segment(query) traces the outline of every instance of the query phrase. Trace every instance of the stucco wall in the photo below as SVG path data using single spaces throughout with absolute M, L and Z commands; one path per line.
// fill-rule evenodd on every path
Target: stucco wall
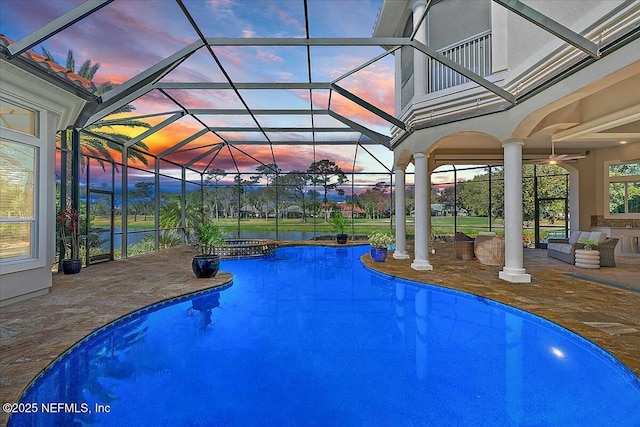
M 491 7 L 490 2 L 478 1 L 456 0 L 449 0 L 432 6 L 428 15 L 428 24 L 427 41 L 429 46 L 437 50 L 478 34 L 491 28 Z
M 529 22 L 514 13 L 508 12 L 505 20 L 505 14 L 501 6 L 496 5 L 492 8 L 497 16 L 493 18 L 495 26 L 498 20 L 503 27 L 493 27 L 500 30 L 500 33 L 494 32 L 495 39 L 507 45 L 507 57 L 499 57 L 496 65 L 497 69 L 510 69 L 516 74 L 530 67 L 539 61 L 547 54 L 565 43 L 557 37 Z M 576 32 L 581 33 L 592 23 L 622 3 L 622 0 L 524 0 L 522 2 L 564 26 Z M 508 59 L 508 63 L 504 62 Z

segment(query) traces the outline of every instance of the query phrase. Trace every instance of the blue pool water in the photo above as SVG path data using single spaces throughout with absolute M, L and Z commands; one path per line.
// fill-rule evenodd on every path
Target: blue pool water
M 13 414 L 9 426 L 410 426 L 640 426 L 640 379 L 605 352 L 563 329 L 534 316 L 478 297 L 379 275 L 364 268 L 358 259 L 369 247 L 348 248 L 312 247 L 280 248 L 275 258 L 223 261 L 221 268 L 234 274 L 234 285 L 148 308 L 95 332 L 56 362 L 28 388 L 20 403 L 36 405 L 38 414 Z

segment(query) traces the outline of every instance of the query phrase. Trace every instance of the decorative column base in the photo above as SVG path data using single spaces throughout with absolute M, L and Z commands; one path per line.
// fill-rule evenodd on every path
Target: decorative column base
M 433 267 L 428 261 L 424 260 L 414 260 L 411 265 L 411 268 L 415 270 L 422 270 L 429 271 L 433 270 Z
M 526 273 L 526 269 L 517 269 L 504 267 L 502 271 L 499 272 L 499 278 L 506 281 L 514 283 L 531 283 L 531 275 Z
M 402 251 L 396 250 L 393 254 L 393 258 L 396 259 L 408 259 L 410 258 L 407 252 L 408 251 Z

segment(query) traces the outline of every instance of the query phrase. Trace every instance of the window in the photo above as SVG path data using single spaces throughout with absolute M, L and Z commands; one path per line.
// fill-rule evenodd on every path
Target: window
M 9 102 L 3 99 L 0 99 L 0 125 L 5 128 L 20 132 L 29 135 L 38 137 L 38 130 L 37 121 L 38 115 L 36 112 Z
M 41 139 L 40 130 L 46 128 L 46 116 L 33 106 L 23 106 L 3 98 L 0 101 L 0 274 L 7 274 L 45 266 L 46 262 L 47 230 L 45 226 L 47 219 L 47 194 L 40 190 L 47 185 L 47 175 L 45 153 L 46 140 Z
M 3 139 L 0 142 L 0 260 L 31 258 L 35 257 L 36 216 L 35 212 L 37 194 L 36 181 L 36 166 L 38 151 L 37 147 Z
M 608 216 L 623 217 L 635 217 L 640 214 L 640 162 L 636 161 L 624 163 L 608 164 L 607 169 Z

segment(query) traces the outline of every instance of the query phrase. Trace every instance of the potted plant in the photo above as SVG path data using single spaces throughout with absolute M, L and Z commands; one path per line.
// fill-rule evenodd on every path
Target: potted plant
M 339 210 L 337 213 L 330 218 L 330 223 L 332 228 L 336 233 L 336 240 L 338 244 L 346 244 L 349 236 L 345 233 L 346 229 L 346 222 L 345 218 Z
M 56 217 L 61 241 L 65 244 L 65 250 L 68 243 L 70 247 L 70 258 L 62 258 L 62 270 L 64 274 L 75 274 L 79 273 L 82 267 L 82 261 L 79 257 L 79 219 L 80 213 L 75 209 L 72 208 L 68 209 L 60 209 L 58 212 Z
M 394 244 L 394 238 L 390 234 L 379 232 L 375 232 L 368 236 L 369 243 L 371 247 L 370 252 L 371 259 L 375 262 L 384 262 L 386 259 L 388 246 Z
M 578 242 L 583 244 L 584 245 L 583 249 L 588 250 L 592 250 L 594 246 L 598 246 L 599 241 L 597 240 L 583 239 L 579 239 L 579 241 Z
M 208 218 L 196 227 L 195 232 L 200 251 L 200 255 L 193 256 L 192 265 L 192 269 L 197 278 L 210 278 L 215 276 L 219 270 L 220 260 L 219 255 L 215 254 L 215 248 L 224 243 L 225 237 L 223 232 L 218 224 Z

